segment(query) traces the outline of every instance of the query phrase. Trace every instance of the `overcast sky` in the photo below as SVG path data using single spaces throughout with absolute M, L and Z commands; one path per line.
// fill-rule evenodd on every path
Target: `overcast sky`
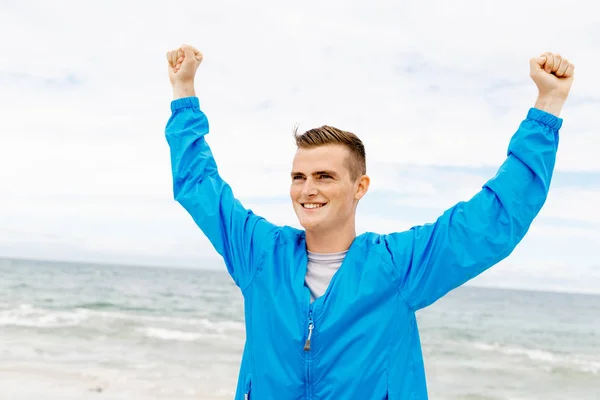
M 245 205 L 276 223 L 298 226 L 288 197 L 289 173 L 294 149 L 291 133 L 296 122 L 302 131 L 325 123 L 356 132 L 366 143 L 372 188 L 359 207 L 359 231 L 394 232 L 430 221 L 458 201 L 470 198 L 494 173 L 505 157 L 508 141 L 535 101 L 536 89 L 529 77 L 528 59 L 545 51 L 558 52 L 575 62 L 577 76 L 565 110 L 556 173 L 548 202 L 523 242 L 511 256 L 473 282 L 479 284 L 559 290 L 600 291 L 600 77 L 599 72 L 600 17 L 589 1 L 367 1 L 244 2 L 239 0 L 158 2 L 140 1 L 0 1 L 0 110 L 0 255 L 7 256 L 223 268 L 210 245 L 185 211 L 173 201 L 168 148 L 164 135 L 171 97 L 164 53 L 186 42 L 200 48 L 206 56 L 197 80 L 197 91 L 212 126 L 209 140 L 223 176 Z

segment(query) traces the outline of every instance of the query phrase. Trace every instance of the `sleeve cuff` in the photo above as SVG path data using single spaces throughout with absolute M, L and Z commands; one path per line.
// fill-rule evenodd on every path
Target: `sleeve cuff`
M 548 126 L 554 130 L 558 130 L 562 127 L 563 119 L 539 109 L 535 108 L 530 108 L 527 115 L 527 119 L 533 120 Z
M 192 108 L 200 110 L 199 109 L 199 101 L 198 97 L 183 97 L 185 98 L 180 98 L 172 101 L 171 104 L 171 111 L 174 112 L 178 111 L 184 108 Z

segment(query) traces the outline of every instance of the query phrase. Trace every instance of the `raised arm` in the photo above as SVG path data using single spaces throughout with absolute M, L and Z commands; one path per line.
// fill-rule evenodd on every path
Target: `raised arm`
M 522 239 L 545 202 L 549 189 L 555 163 L 558 141 L 558 133 L 563 120 L 558 117 L 567 97 L 573 80 L 573 67 L 568 61 L 547 52 L 545 56 L 531 60 L 531 76 L 540 91 L 534 107 L 530 109 L 511 140 L 508 149 L 508 156 L 494 177 L 488 181 L 478 193 L 468 201 L 459 203 L 446 211 L 433 223 L 413 228 L 409 231 L 385 236 L 402 280 L 401 294 L 409 305 L 415 310 L 428 306 L 451 290 L 473 278 L 508 256 Z
M 174 198 L 183 206 L 210 241 L 216 250 L 223 258 L 229 273 L 237 285 L 243 290 L 250 284 L 257 265 L 260 259 L 272 244 L 272 239 L 276 233 L 276 227 L 246 208 L 235 198 L 231 188 L 220 176 L 213 156 L 205 137 L 209 132 L 209 125 L 205 114 L 201 111 L 194 87 L 194 76 L 202 60 L 202 53 L 189 46 L 184 46 L 167 54 L 170 80 L 173 87 L 174 99 L 171 104 L 172 113 L 166 125 L 165 134 L 170 149 Z

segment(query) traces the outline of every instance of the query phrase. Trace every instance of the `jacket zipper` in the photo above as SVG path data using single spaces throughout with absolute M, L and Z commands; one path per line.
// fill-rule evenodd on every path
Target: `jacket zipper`
M 309 307 L 308 328 L 308 333 L 306 341 L 304 347 L 304 351 L 307 352 L 306 361 L 306 397 L 308 400 L 312 399 L 311 382 L 311 376 L 310 372 L 311 364 L 310 354 L 312 333 L 314 328 L 314 324 L 312 312 L 312 303 Z
M 244 396 L 244 400 L 250 400 L 251 386 L 251 378 L 247 376 L 246 381 Z
M 312 333 L 314 328 L 314 324 L 312 316 L 312 309 L 309 313 L 308 333 L 307 339 L 304 346 L 304 351 L 310 351 L 311 347 L 311 341 Z

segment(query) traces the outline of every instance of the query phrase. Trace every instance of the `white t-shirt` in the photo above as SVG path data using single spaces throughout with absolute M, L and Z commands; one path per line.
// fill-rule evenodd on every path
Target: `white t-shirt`
M 313 253 L 309 251 L 308 254 L 308 264 L 305 279 L 305 285 L 309 288 L 311 296 L 311 303 L 317 298 L 324 294 L 333 276 L 341 266 L 347 251 L 332 253 L 327 253 L 323 254 L 319 253 Z

